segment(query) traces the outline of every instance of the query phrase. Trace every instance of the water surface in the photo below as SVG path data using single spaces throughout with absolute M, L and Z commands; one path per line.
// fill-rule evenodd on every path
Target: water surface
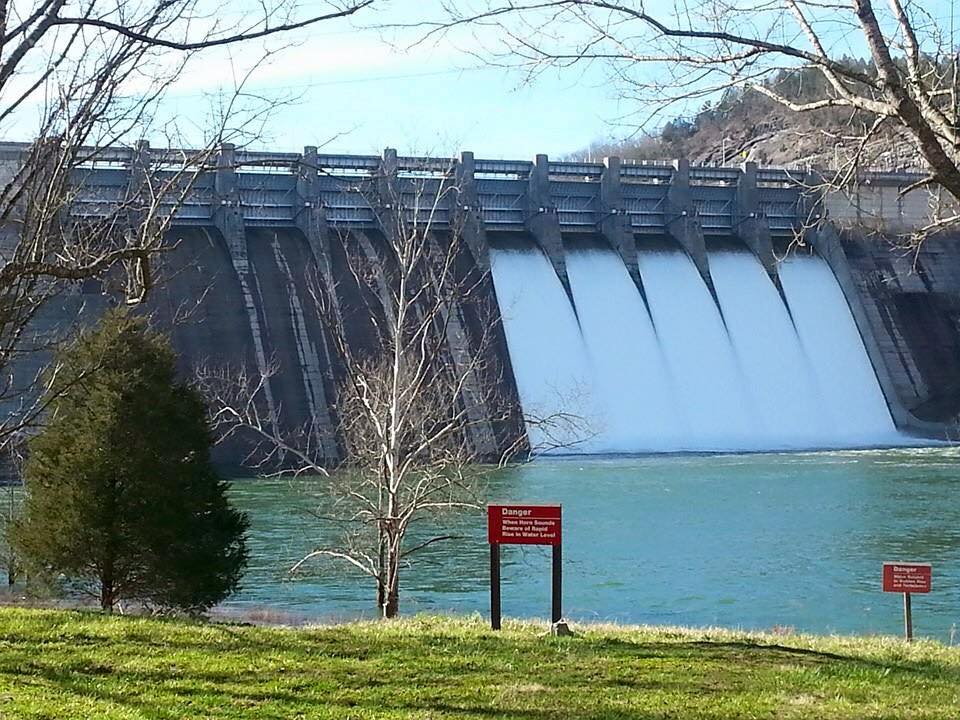
M 559 502 L 564 506 L 564 612 L 573 619 L 765 629 L 781 626 L 814 632 L 900 633 L 902 620 L 901 596 L 880 592 L 880 571 L 883 560 L 924 560 L 934 564 L 934 593 L 914 598 L 915 632 L 948 641 L 960 613 L 960 448 L 703 456 L 583 457 L 544 460 L 496 472 L 489 479 L 491 500 Z M 291 580 L 286 570 L 313 547 L 337 543 L 337 529 L 309 513 L 326 510 L 314 491 L 322 481 L 250 480 L 233 484 L 234 500 L 251 514 L 252 563 L 242 593 L 227 604 L 227 611 L 265 607 L 315 619 L 348 618 L 372 612 L 371 582 L 342 565 L 322 561 L 310 564 L 308 574 Z M 483 513 L 457 518 L 442 518 L 443 532 L 463 537 L 425 550 L 402 575 L 402 612 L 488 612 L 488 554 Z M 503 562 L 503 603 L 505 615 L 527 617 L 549 615 L 549 553 L 544 548 L 505 547 Z

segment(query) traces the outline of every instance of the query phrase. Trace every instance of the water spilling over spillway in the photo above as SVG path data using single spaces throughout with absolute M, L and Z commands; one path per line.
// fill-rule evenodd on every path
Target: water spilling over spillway
M 725 250 L 708 254 L 715 297 L 686 253 L 670 249 L 640 250 L 638 258 L 643 295 L 615 251 L 598 247 L 568 248 L 566 256 L 570 298 L 549 260 L 533 246 L 491 250 L 491 267 L 514 374 L 535 452 L 633 453 L 683 451 L 744 451 L 864 446 L 896 443 L 899 437 L 843 293 L 826 262 L 814 256 L 796 256 L 780 265 L 782 294 L 752 253 Z

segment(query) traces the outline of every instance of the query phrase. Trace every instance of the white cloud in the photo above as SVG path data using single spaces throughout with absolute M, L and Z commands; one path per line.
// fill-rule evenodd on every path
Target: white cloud
M 449 45 L 437 46 L 420 45 L 407 50 L 394 47 L 373 33 L 355 32 L 309 38 L 297 44 L 277 50 L 257 67 L 265 56 L 265 47 L 254 48 L 249 45 L 204 53 L 193 60 L 189 69 L 172 88 L 177 94 L 198 93 L 224 87 L 230 88 L 254 67 L 249 83 L 256 88 L 282 88 L 406 73 L 427 72 L 467 66 L 470 60 L 459 50 Z

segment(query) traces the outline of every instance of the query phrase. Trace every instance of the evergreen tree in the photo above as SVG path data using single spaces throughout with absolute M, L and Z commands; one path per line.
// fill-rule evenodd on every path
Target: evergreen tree
M 49 393 L 49 415 L 44 429 L 29 443 L 29 456 L 24 471 L 26 491 L 23 513 L 12 535 L 30 571 L 49 577 L 62 577 L 98 594 L 102 609 L 110 612 L 119 600 L 139 601 L 158 608 L 202 612 L 235 591 L 246 563 L 245 535 L 248 525 L 245 515 L 229 506 L 225 484 L 212 467 L 209 454 L 211 438 L 202 397 L 194 388 L 176 379 L 175 356 L 166 337 L 148 330 L 145 321 L 114 310 L 93 330 L 83 333 L 76 342 L 59 354 Z

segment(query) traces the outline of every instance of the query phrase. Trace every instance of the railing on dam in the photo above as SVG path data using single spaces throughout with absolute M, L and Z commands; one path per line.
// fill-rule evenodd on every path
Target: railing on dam
M 532 215 L 553 212 L 563 232 L 595 233 L 609 215 L 624 215 L 627 228 L 636 234 L 663 235 L 678 215 L 695 215 L 705 236 L 732 236 L 745 217 L 762 219 L 773 237 L 791 235 L 799 224 L 804 207 L 803 170 L 758 168 L 750 163 L 738 168 L 689 166 L 686 162 L 656 163 L 550 161 L 542 154 L 533 161 L 474 159 L 470 152 L 455 158 L 403 157 L 388 149 L 382 156 L 318 154 L 313 147 L 301 153 L 254 152 L 226 147 L 206 154 L 176 149 L 156 149 L 143 144 L 133 148 L 115 147 L 91 150 L 89 160 L 76 170 L 75 182 L 78 189 L 72 211 L 75 216 L 97 216 L 124 200 L 138 167 L 146 166 L 154 178 L 172 177 L 202 156 L 185 195 L 169 202 L 175 224 L 193 226 L 214 225 L 216 213 L 225 206 L 238 208 L 246 226 L 292 226 L 305 208 L 320 207 L 329 225 L 336 227 L 376 228 L 381 211 L 393 202 L 403 207 L 408 220 L 424 222 L 428 216 L 437 227 L 449 226 L 458 212 L 473 211 L 490 230 L 524 231 Z M 0 142 L 0 164 L 15 164 L 29 144 Z M 919 175 L 880 173 L 867 179 L 904 186 L 916 181 Z

